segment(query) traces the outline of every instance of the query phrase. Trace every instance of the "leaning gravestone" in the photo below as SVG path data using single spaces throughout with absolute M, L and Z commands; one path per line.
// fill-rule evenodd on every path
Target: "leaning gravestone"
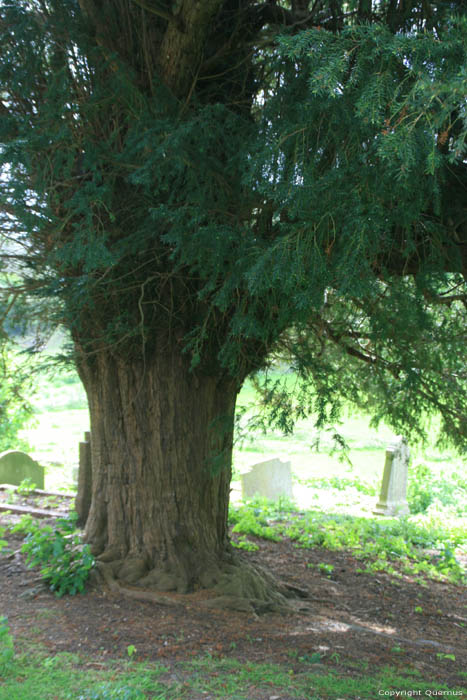
M 92 467 L 91 444 L 91 436 L 89 431 L 84 434 L 85 440 L 79 443 L 79 463 L 77 493 L 75 499 L 75 508 L 78 515 L 78 525 L 84 528 L 88 516 L 91 503 L 92 493 Z
M 408 514 L 409 510 L 406 498 L 408 473 L 408 468 L 410 457 L 410 451 L 406 441 L 403 437 L 399 437 L 386 449 L 386 457 L 379 500 L 374 511 L 375 514 L 389 516 L 400 516 Z
M 0 483 L 15 485 L 20 485 L 23 480 L 28 479 L 35 484 L 37 488 L 44 489 L 44 469 L 28 455 L 20 451 L 7 451 L 0 454 Z
M 274 459 L 255 464 L 251 467 L 249 471 L 241 475 L 242 493 L 243 500 L 256 496 L 264 497 L 272 500 L 276 500 L 280 497 L 292 498 L 292 479 L 290 462 L 283 462 L 279 459 Z

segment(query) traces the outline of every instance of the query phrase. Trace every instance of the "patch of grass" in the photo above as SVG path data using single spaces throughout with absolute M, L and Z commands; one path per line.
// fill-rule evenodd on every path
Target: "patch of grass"
M 95 668 L 96 664 L 89 660 L 65 653 L 50 657 L 29 645 L 27 653 L 17 655 L 0 681 L 0 700 L 145 700 L 149 698 L 161 700 L 176 698 L 176 694 L 161 681 L 160 676 L 167 671 L 163 666 L 155 664 L 149 665 L 142 664 L 114 663 L 99 664 L 100 668 Z
M 1 671 L 0 686 L 0 700 L 105 700 L 192 700 L 194 696 L 207 695 L 219 699 L 242 700 L 286 693 L 288 697 L 304 700 L 328 700 L 378 697 L 379 690 L 422 690 L 447 690 L 446 686 L 425 680 L 416 672 L 409 668 L 403 674 L 391 668 L 386 668 L 375 674 L 346 667 L 339 654 L 332 654 L 326 659 L 316 652 L 295 658 L 291 653 L 291 663 L 279 664 L 247 662 L 233 658 L 216 658 L 208 654 L 193 660 L 175 663 L 170 669 L 159 663 L 119 659 L 102 661 L 82 655 L 66 653 L 50 656 L 41 647 L 30 642 L 17 643 L 22 652 L 15 653 L 12 639 L 7 626 L 8 648 L 13 650 Z M 467 688 L 449 688 L 460 695 Z
M 14 644 L 12 636 L 11 636 L 7 618 L 1 615 L 0 620 L 0 676 L 3 675 L 9 671 L 15 655 Z
M 350 677 L 343 672 L 344 668 L 330 669 L 324 666 L 317 671 L 316 653 L 308 658 L 308 666 L 314 667 L 307 670 L 307 660 L 303 660 L 303 671 L 296 672 L 290 667 L 271 664 L 247 663 L 233 659 L 215 660 L 210 656 L 185 663 L 184 667 L 191 677 L 190 687 L 200 692 L 213 693 L 215 698 L 231 698 L 237 700 L 249 700 L 256 691 L 266 691 L 271 695 L 285 691 L 288 697 L 294 697 L 303 700 L 326 700 L 380 697 L 379 691 L 396 689 L 400 691 L 420 690 L 424 696 L 426 690 L 447 690 L 447 686 L 423 680 L 410 673 L 402 675 L 394 669 L 387 668 L 374 675 L 366 674 L 358 678 Z M 462 694 L 462 689 L 457 690 Z

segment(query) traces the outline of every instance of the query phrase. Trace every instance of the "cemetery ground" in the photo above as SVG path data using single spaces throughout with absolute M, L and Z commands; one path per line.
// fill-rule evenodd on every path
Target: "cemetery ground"
M 0 526 L 8 527 L 1 537 L 9 543 L 0 553 L 0 617 L 0 674 L 0 700 L 143 700 L 221 698 L 244 700 L 327 700 L 390 697 L 467 697 L 467 604 L 465 570 L 467 565 L 466 492 L 461 462 L 452 456 L 446 473 L 446 456 L 430 452 L 431 466 L 417 466 L 409 484 L 409 496 L 420 512 L 400 520 L 373 517 L 388 435 L 371 433 L 360 418 L 343 425 L 351 447 L 352 468 L 342 465 L 325 450 L 311 454 L 303 439 L 306 425 L 289 441 L 273 433 L 257 437 L 236 454 L 236 467 L 257 462 L 271 454 L 293 461 L 297 504 L 258 501 L 242 505 L 235 490 L 231 516 L 232 537 L 241 556 L 308 592 L 300 611 L 284 615 L 235 610 L 217 610 L 204 606 L 210 591 L 183 596 L 168 593 L 163 604 L 132 600 L 88 584 L 84 594 L 57 596 L 44 583 L 37 568 L 28 568 L 21 547 L 25 531 L 10 529 L 20 516 L 0 513 Z M 50 401 L 62 410 L 39 415 L 42 443 L 30 437 L 36 459 L 48 465 L 45 489 L 52 490 L 71 481 L 71 466 L 66 475 L 56 462 L 66 463 L 87 427 L 80 397 L 69 398 L 77 389 L 74 383 L 57 385 Z M 67 510 L 67 497 L 50 497 L 24 492 L 3 491 L 3 498 L 27 506 Z M 53 451 L 54 429 L 62 436 L 55 444 L 62 452 Z M 56 521 L 44 518 L 39 524 L 55 526 Z M 58 426 L 48 433 L 43 429 L 47 422 Z

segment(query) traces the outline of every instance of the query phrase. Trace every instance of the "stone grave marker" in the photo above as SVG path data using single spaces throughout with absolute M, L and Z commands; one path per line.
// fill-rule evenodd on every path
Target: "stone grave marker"
M 406 498 L 408 473 L 408 468 L 410 457 L 410 452 L 405 438 L 398 436 L 393 444 L 389 445 L 386 451 L 386 456 L 379 500 L 374 511 L 375 514 L 389 516 L 402 516 L 408 514 L 409 510 Z
M 91 445 L 91 436 L 89 431 L 84 434 L 84 441 L 79 443 L 79 463 L 78 476 L 77 493 L 75 499 L 75 508 L 78 515 L 78 525 L 84 527 L 88 516 L 91 503 L 92 493 L 92 468 Z
M 280 497 L 284 497 L 292 499 L 293 495 L 292 488 L 292 479 L 290 462 L 283 462 L 278 458 L 254 464 L 247 473 L 241 474 L 242 496 L 244 500 L 256 496 L 264 497 L 272 500 L 276 500 Z
M 0 454 L 0 483 L 15 485 L 20 485 L 23 480 L 28 479 L 40 489 L 44 489 L 44 468 L 40 465 L 27 454 L 23 452 L 10 450 Z

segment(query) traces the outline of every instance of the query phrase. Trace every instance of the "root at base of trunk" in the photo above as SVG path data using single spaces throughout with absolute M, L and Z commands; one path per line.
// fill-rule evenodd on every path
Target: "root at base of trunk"
M 235 556 L 227 563 L 212 565 L 204 569 L 199 581 L 193 590 L 208 589 L 213 595 L 207 599 L 199 600 L 199 604 L 212 608 L 240 611 L 259 615 L 270 612 L 283 613 L 298 612 L 309 609 L 305 602 L 308 595 L 306 591 L 279 581 L 270 573 L 261 567 L 246 562 L 239 556 Z M 162 605 L 184 605 L 192 603 L 196 600 L 182 589 L 183 595 L 170 595 L 174 590 L 180 592 L 180 586 L 176 585 L 176 575 L 168 572 L 153 570 L 150 575 L 136 576 L 138 567 L 133 568 L 133 575 L 128 576 L 129 563 L 112 562 L 106 563 L 98 560 L 94 579 L 99 578 L 114 593 L 138 600 L 147 601 Z

